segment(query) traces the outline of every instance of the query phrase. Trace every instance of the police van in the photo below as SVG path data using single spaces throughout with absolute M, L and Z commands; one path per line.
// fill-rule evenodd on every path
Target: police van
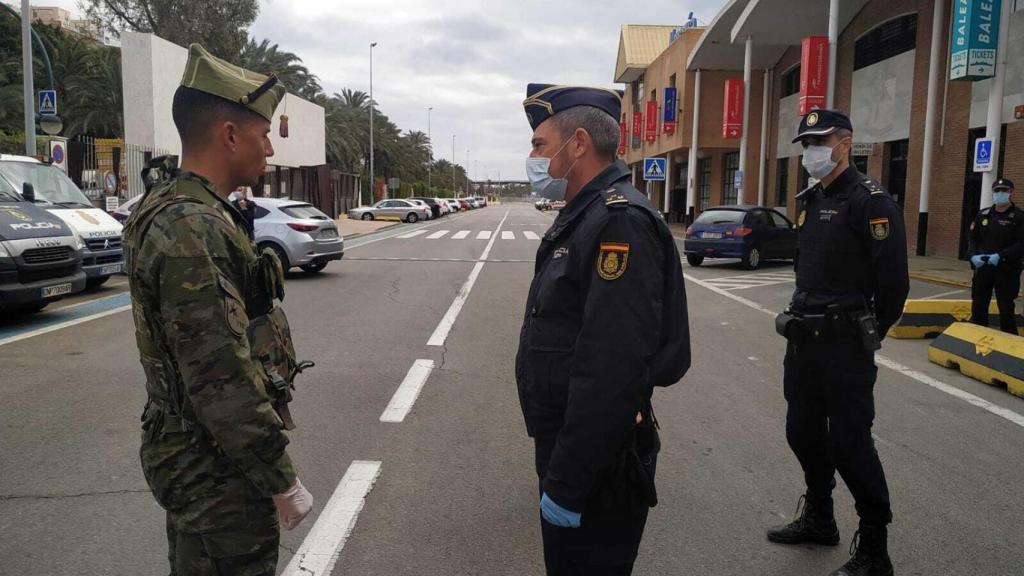
M 34 190 L 36 204 L 60 219 L 80 238 L 85 247 L 82 255 L 83 267 L 89 287 L 100 286 L 113 275 L 121 273 L 123 269 L 122 225 L 103 210 L 96 208 L 62 170 L 29 157 L 8 155 L 0 155 L 0 180 L 4 180 L 16 190 L 21 190 L 24 184 L 31 184 Z
M 62 220 L 28 201 L 24 200 L 6 180 L 0 177 L 0 316 L 6 317 L 9 313 L 35 311 L 66 295 L 85 290 L 86 276 L 82 269 L 81 253 L 85 246 L 77 234 Z M 22 191 L 30 197 L 33 195 L 32 186 L 28 185 Z

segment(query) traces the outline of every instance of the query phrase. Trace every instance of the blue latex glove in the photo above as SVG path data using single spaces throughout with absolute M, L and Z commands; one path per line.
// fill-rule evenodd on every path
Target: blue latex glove
M 992 267 L 997 267 L 1001 259 L 1000 255 L 997 253 L 989 255 L 988 264 L 994 266 Z
M 551 524 L 561 527 L 574 528 L 579 528 L 581 521 L 581 514 L 563 508 L 557 504 L 544 492 L 541 499 L 540 506 L 544 520 Z
M 981 268 L 985 263 L 982 255 L 976 255 L 972 256 L 970 260 L 975 269 Z

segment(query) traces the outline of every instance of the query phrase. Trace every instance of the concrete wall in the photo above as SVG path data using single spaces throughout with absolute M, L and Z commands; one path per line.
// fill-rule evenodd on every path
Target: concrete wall
M 125 142 L 154 149 L 164 149 L 180 155 L 181 145 L 173 121 L 171 111 L 173 95 L 179 84 L 187 61 L 188 50 L 150 34 L 126 32 L 122 34 L 122 68 L 124 99 Z M 322 165 L 326 163 L 325 114 L 323 107 L 289 94 L 277 109 L 270 134 L 276 155 L 268 161 L 273 166 L 293 167 Z M 289 139 L 280 138 L 278 130 L 279 116 L 285 113 L 289 116 Z

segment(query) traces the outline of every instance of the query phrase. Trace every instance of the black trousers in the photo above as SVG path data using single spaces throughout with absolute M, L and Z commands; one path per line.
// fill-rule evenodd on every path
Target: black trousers
M 1021 284 L 1021 270 L 1016 267 L 1002 266 L 996 267 L 985 265 L 975 271 L 972 284 L 972 323 L 987 327 L 989 323 L 989 308 L 994 289 L 1000 316 L 1000 331 L 1016 335 L 1017 331 L 1015 313 L 1015 300 L 1020 290 Z
M 627 576 L 631 574 L 645 526 L 649 509 L 647 505 L 635 498 L 613 504 L 602 503 L 599 498 L 593 498 L 582 512 L 580 528 L 563 528 L 550 524 L 541 517 L 541 524 L 546 572 L 548 576 Z M 543 482 L 555 443 L 554 438 L 535 439 L 535 460 L 538 477 Z
M 829 335 L 819 338 L 798 334 L 789 342 L 785 359 L 784 392 L 788 405 L 786 434 L 788 442 L 804 471 L 808 499 L 822 509 L 831 511 L 835 471 L 839 472 L 855 499 L 857 512 L 863 523 L 880 526 L 890 524 L 892 517 L 888 489 L 883 469 L 874 445 L 871 430 L 875 414 L 873 392 L 877 374 L 873 352 L 865 351 L 858 334 Z

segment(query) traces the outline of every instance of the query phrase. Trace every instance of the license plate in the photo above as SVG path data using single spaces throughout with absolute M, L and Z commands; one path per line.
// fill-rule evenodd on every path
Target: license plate
M 100 275 L 109 275 L 121 273 L 122 269 L 122 264 L 117 264 L 113 265 L 103 266 L 100 271 Z
M 321 232 L 321 238 L 337 238 L 338 234 L 337 230 L 333 229 L 326 229 Z
M 723 237 L 722 233 L 706 232 L 701 234 L 701 238 L 708 239 L 722 239 Z
M 66 283 L 58 285 L 42 288 L 41 293 L 42 297 L 45 298 L 69 294 L 72 292 L 72 283 Z

